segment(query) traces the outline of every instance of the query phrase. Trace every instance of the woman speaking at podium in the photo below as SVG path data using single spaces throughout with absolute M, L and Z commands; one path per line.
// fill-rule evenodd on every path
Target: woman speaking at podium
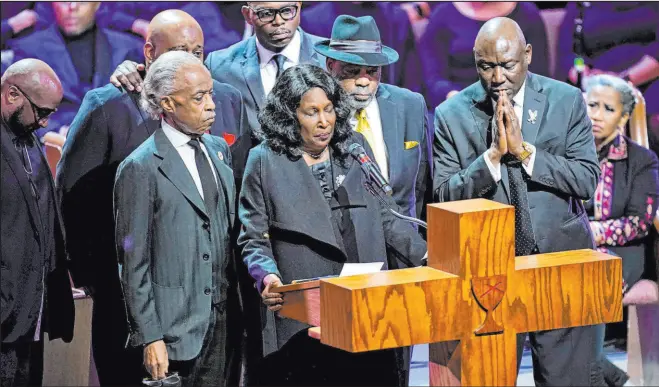
M 238 241 L 243 260 L 263 299 L 262 322 L 264 359 L 260 365 L 258 385 L 401 385 L 405 380 L 400 349 L 353 354 L 324 345 L 307 335 L 308 325 L 275 315 L 284 302 L 281 294 L 271 292 L 270 288 L 296 280 L 339 274 L 344 263 L 383 262 L 383 269 L 419 266 L 426 252 L 426 244 L 412 225 L 396 218 L 364 186 L 366 178 L 357 162 L 351 158 L 347 148 L 354 143 L 362 145 L 373 159 L 372 152 L 361 135 L 352 131 L 349 121 L 353 110 L 345 93 L 334 79 L 320 68 L 312 65 L 299 65 L 283 71 L 259 116 L 260 128 L 254 132 L 263 142 L 249 153 L 240 198 L 239 216 L 243 226 Z M 386 202 L 395 207 L 394 201 L 385 198 Z M 388 254 L 398 258 L 387 261 Z

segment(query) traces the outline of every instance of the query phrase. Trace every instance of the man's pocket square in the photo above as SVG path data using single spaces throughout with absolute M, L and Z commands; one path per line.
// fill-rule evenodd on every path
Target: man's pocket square
M 404 143 L 404 149 L 407 150 L 417 147 L 420 144 L 416 141 L 407 141 L 405 142 Z

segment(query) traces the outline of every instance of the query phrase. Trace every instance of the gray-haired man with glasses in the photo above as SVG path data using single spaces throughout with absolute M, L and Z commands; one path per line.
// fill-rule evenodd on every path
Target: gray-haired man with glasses
M 34 132 L 48 125 L 49 116 L 56 110 L 62 99 L 63 91 L 59 78 L 46 63 L 35 59 L 25 59 L 15 63 L 6 70 L 1 80 L 1 140 L 0 174 L 2 178 L 1 203 L 2 210 L 1 225 L 2 245 L 1 250 L 2 278 L 1 333 L 2 339 L 0 372 L 1 386 L 41 385 L 42 380 L 44 332 L 49 332 L 49 339 L 61 338 L 68 342 L 73 337 L 74 306 L 67 268 L 67 262 L 59 213 L 56 204 L 53 178 Z

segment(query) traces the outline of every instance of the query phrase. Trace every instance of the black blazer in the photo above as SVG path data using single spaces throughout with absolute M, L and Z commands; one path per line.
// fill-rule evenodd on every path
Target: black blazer
M 55 235 L 43 235 L 35 225 L 39 223 L 37 207 L 31 196 L 31 190 L 23 164 L 7 132 L 8 128 L 2 125 L 0 134 L 2 139 L 0 165 L 2 181 L 1 197 L 2 215 L 0 220 L 2 240 L 1 247 L 2 278 L 1 283 L 2 314 L 1 321 L 2 343 L 10 343 L 23 339 L 30 329 L 35 326 L 38 315 L 29 316 L 24 306 L 38 289 L 25 286 L 40 282 L 42 277 L 42 267 L 37 257 L 42 256 L 41 247 L 45 244 L 54 243 L 55 259 L 50 264 L 50 270 L 45 279 L 46 288 L 42 330 L 49 332 L 49 339 L 61 338 L 68 343 L 72 340 L 75 313 L 71 287 L 67 267 L 67 259 L 57 203 L 54 196 L 50 198 L 49 205 L 54 206 L 55 220 Z M 47 169 L 47 162 L 42 152 L 42 166 Z M 51 189 L 54 194 L 53 182 L 51 177 Z
M 425 101 L 422 95 L 396 86 L 381 83 L 378 88 L 376 97 L 379 109 L 384 141 L 386 147 L 389 175 L 389 182 L 393 190 L 393 197 L 404 215 L 420 218 L 425 211 L 425 205 L 432 201 L 432 150 L 433 130 L 428 126 Z
M 258 291 L 262 291 L 262 280 L 267 274 L 276 273 L 285 284 L 297 279 L 337 274 L 349 257 L 356 262 L 383 262 L 385 270 L 419 265 L 427 250 L 425 242 L 410 224 L 393 217 L 364 187 L 365 178 L 358 164 L 348 157 L 344 168 L 337 160 L 333 160 L 333 165 L 344 177 L 337 189 L 330 208 L 322 193 L 318 182 L 303 159 L 293 161 L 285 155 L 276 154 L 264 143 L 250 151 L 239 201 L 239 216 L 243 226 L 238 241 L 244 262 L 255 281 Z M 263 343 L 265 356 L 282 347 L 294 334 L 309 326 L 292 320 L 276 318 L 262 306 Z M 353 231 L 356 242 L 356 251 L 345 251 L 336 239 L 331 220 L 331 211 L 349 208 L 343 219 Z M 352 141 L 364 144 L 365 140 L 361 134 L 354 133 Z M 387 252 L 393 253 L 399 259 L 387 261 Z
M 542 253 L 589 248 L 594 247 L 583 202 L 591 198 L 595 190 L 600 172 L 597 161 L 591 123 L 586 113 L 586 106 L 580 90 L 566 84 L 536 74 L 528 73 L 526 81 L 521 128 L 524 140 L 535 146 L 536 152 L 532 174 L 527 183 L 529 206 L 538 249 Z M 485 198 L 509 205 L 510 190 L 507 169 L 501 166 L 501 181 L 495 183 L 483 156 L 491 142 L 490 128 L 493 114 L 492 103 L 480 83 L 474 83 L 438 106 L 435 112 L 435 134 L 433 150 L 434 173 L 433 186 L 435 200 L 448 201 Z
M 651 238 L 654 218 L 659 200 L 659 162 L 653 152 L 642 147 L 624 136 L 620 136 L 601 151 L 602 158 L 600 162 L 602 173 L 594 197 L 585 204 L 588 213 L 598 249 L 614 253 L 623 259 L 623 277 L 630 287 L 643 276 L 645 259 L 651 259 L 652 247 Z M 657 275 L 651 272 L 651 276 Z
M 115 248 L 115 238 L 112 195 L 115 175 L 119 164 L 159 127 L 159 121 L 150 119 L 139 106 L 139 94 L 128 92 L 109 84 L 101 88 L 88 92 L 78 113 L 69 130 L 57 171 L 57 185 L 72 265 L 72 277 L 77 286 L 90 286 L 99 291 L 108 291 L 110 285 L 117 289 L 119 285 L 118 275 L 108 275 L 118 272 Z M 240 127 L 247 122 L 243 120 L 244 110 L 240 93 L 234 87 L 214 81 L 216 120 L 211 129 L 212 134 L 222 133 L 228 128 Z

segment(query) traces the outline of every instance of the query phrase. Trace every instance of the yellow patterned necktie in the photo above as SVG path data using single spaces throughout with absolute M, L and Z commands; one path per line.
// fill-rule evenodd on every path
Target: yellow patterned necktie
M 375 141 L 374 137 L 373 132 L 368 122 L 365 109 L 361 109 L 356 112 L 357 124 L 356 131 L 360 133 L 365 137 L 369 144 L 372 150 L 375 150 Z

